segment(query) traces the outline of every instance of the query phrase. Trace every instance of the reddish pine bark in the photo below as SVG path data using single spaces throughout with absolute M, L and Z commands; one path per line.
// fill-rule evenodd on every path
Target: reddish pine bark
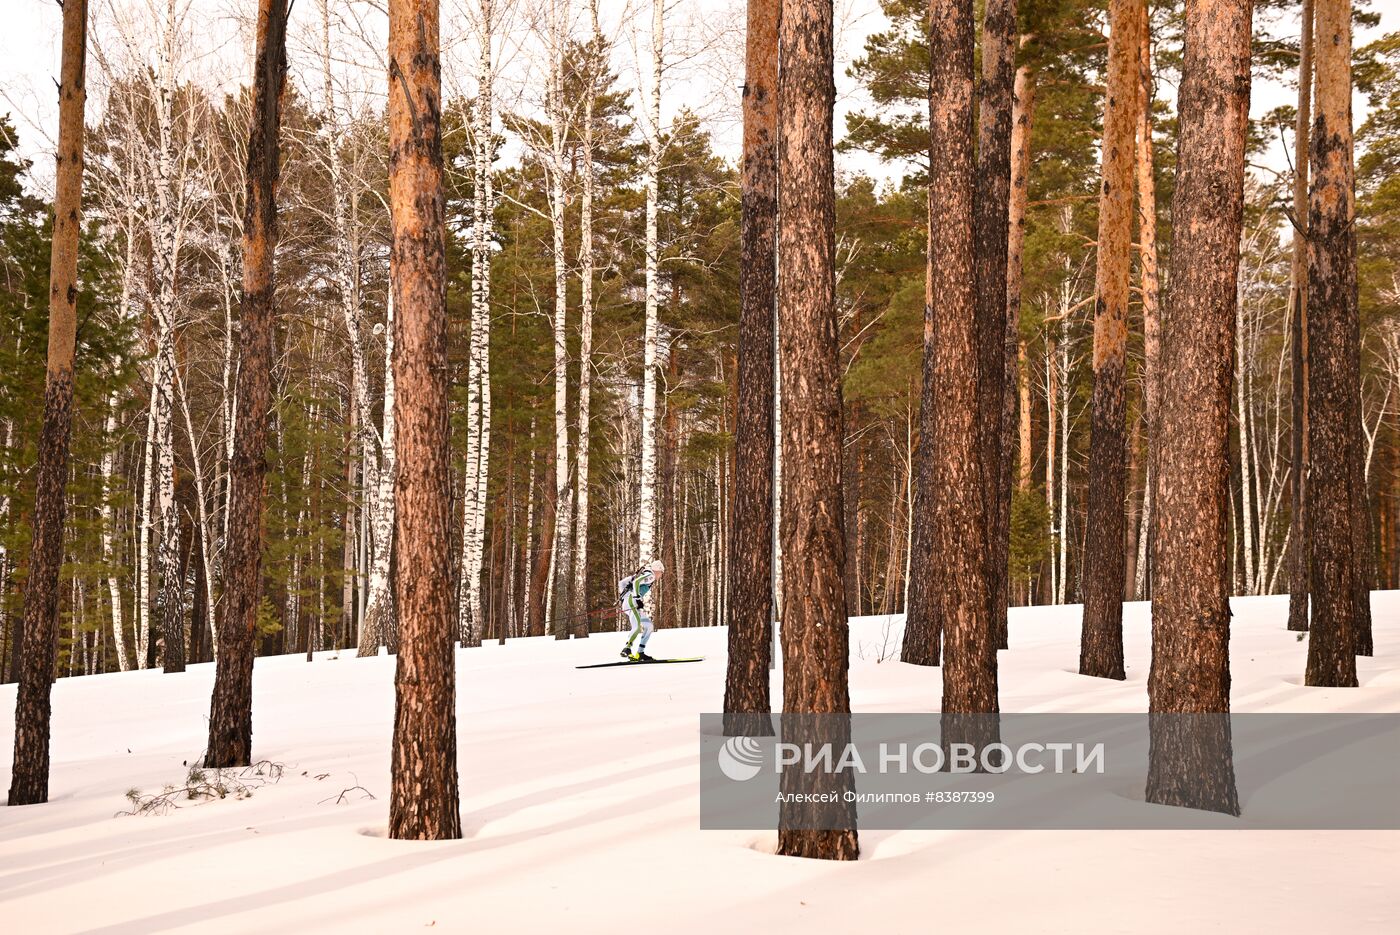
M 1292 631 L 1306 631 L 1309 627 L 1309 557 L 1306 522 L 1307 426 L 1307 327 L 1307 279 L 1308 271 L 1307 226 L 1310 149 L 1313 29 L 1313 0 L 1303 0 L 1301 15 L 1300 56 L 1298 74 L 1298 101 L 1295 126 L 1293 209 L 1293 239 L 1290 300 L 1291 428 L 1291 455 L 1293 467 L 1290 476 L 1291 530 L 1287 560 L 1290 598 L 1287 628 Z
M 1029 374 L 1023 372 L 1025 347 L 1020 338 L 1020 322 L 1023 280 L 1023 256 L 1030 162 L 1030 140 L 1034 113 L 1035 75 L 1029 66 L 1022 65 L 1015 74 L 1008 232 L 1007 323 L 1004 354 L 1005 398 L 1003 413 L 1002 473 L 1006 486 L 1014 482 L 1020 490 L 1030 490 L 1032 465 Z M 1019 456 L 1014 478 L 1012 474 L 1013 452 Z
M 1082 582 L 1084 605 L 1079 674 L 1120 680 L 1125 678 L 1122 636 L 1122 608 L 1125 595 L 1125 541 L 1126 436 L 1125 378 L 1135 157 L 1134 145 L 1137 116 L 1140 0 L 1111 0 L 1107 96 L 1105 101 L 1096 278 L 1096 300 L 1093 357 L 1094 374 L 1084 564 Z
M 1147 596 L 1151 567 L 1151 485 L 1157 471 L 1155 449 L 1156 444 L 1161 334 L 1160 284 L 1156 235 L 1158 216 L 1154 169 L 1153 118 L 1154 85 L 1151 52 L 1150 15 L 1146 0 L 1140 0 L 1138 10 L 1141 26 L 1139 38 L 1137 140 L 1136 176 L 1138 203 L 1140 282 L 1143 320 L 1142 427 L 1146 434 L 1147 464 L 1142 508 L 1145 514 L 1141 526 L 1142 542 L 1138 543 L 1134 560 L 1134 575 L 1126 582 L 1130 595 L 1139 599 Z
M 832 0 L 785 0 L 779 32 L 782 67 L 779 79 L 779 177 L 783 180 L 778 219 L 779 252 L 785 269 L 777 298 L 783 371 L 782 406 L 784 504 L 781 529 L 785 565 L 794 571 L 783 579 L 784 741 L 840 742 L 849 732 L 848 656 L 849 642 L 844 582 L 846 560 L 841 480 L 842 412 L 835 286 L 835 210 L 833 153 L 834 69 Z M 784 802 L 780 808 L 779 854 L 851 861 L 859 855 L 854 806 L 839 797 L 854 786 L 850 772 L 826 773 L 784 769 L 780 782 L 784 793 L 835 793 L 837 803 Z
M 926 449 L 926 514 L 917 519 L 928 524 L 931 552 L 938 560 L 928 562 L 925 599 L 946 640 L 943 680 L 944 740 L 949 740 L 949 715 L 990 713 L 997 710 L 996 650 L 991 627 L 987 569 L 986 487 L 979 429 L 979 364 L 973 238 L 973 6 L 970 0 L 932 0 L 930 7 L 931 80 L 930 85 L 930 163 L 941 168 L 929 180 L 929 268 L 925 322 L 924 386 L 921 416 L 921 443 Z
M 770 675 L 773 601 L 772 563 L 773 509 L 774 308 L 776 281 L 778 28 L 782 0 L 749 0 L 744 101 L 744 138 L 740 286 L 741 300 L 735 438 L 734 498 L 730 531 L 728 664 L 724 705 L 726 734 L 771 735 Z
M 1365 533 L 1354 528 L 1358 520 L 1358 455 L 1360 424 L 1355 247 L 1354 172 L 1352 161 L 1350 0 L 1315 0 L 1316 110 L 1311 138 L 1311 167 L 1314 175 L 1309 202 L 1308 238 L 1309 244 L 1308 294 L 1306 300 L 1308 469 L 1305 521 L 1310 555 L 1312 615 L 1305 683 L 1311 686 L 1356 687 L 1355 654 L 1362 644 L 1360 543 Z
M 454 642 L 450 555 L 443 545 L 451 540 L 447 331 L 438 0 L 392 0 L 389 7 L 389 189 L 392 232 L 391 283 L 395 297 L 395 425 L 399 461 L 395 485 L 398 562 L 395 590 L 400 622 L 400 643 L 395 680 L 396 702 L 391 762 L 390 838 L 422 840 L 461 837 L 455 728 Z
M 67 0 L 63 10 L 61 70 L 59 88 L 59 135 L 56 163 L 53 232 L 51 250 L 46 388 L 38 449 L 32 540 L 21 632 L 12 780 L 8 798 L 9 806 L 47 802 L 50 759 L 51 687 L 54 675 L 58 636 L 59 575 L 63 561 L 63 537 L 74 390 L 73 366 L 76 337 L 77 267 L 82 208 L 87 0 Z
M 1004 648 L 1007 644 L 1008 563 L 1011 484 L 1004 466 L 1003 424 L 1005 401 L 1009 212 L 1017 15 L 1016 0 L 987 0 L 982 33 L 982 75 L 974 211 L 974 266 L 979 389 L 978 406 L 987 524 L 987 578 L 994 646 Z
M 1242 226 L 1244 162 L 1250 84 L 1251 0 L 1187 0 L 1183 76 L 1179 97 L 1180 129 L 1177 182 L 1172 208 L 1176 236 L 1171 259 L 1171 307 L 1163 322 L 1158 465 L 1155 492 L 1154 580 L 1152 604 L 1153 657 L 1148 685 L 1151 735 L 1147 801 L 1238 814 L 1229 732 L 1229 432 L 1239 243 Z
M 247 194 L 244 212 L 243 255 L 243 294 L 240 311 L 234 450 L 230 465 L 230 489 L 223 600 L 225 618 L 219 634 L 220 649 L 212 698 L 205 766 L 218 769 L 251 763 L 253 640 L 261 591 L 261 519 L 271 375 L 275 304 L 274 260 L 277 244 L 276 191 L 280 172 L 279 157 L 280 99 L 287 69 L 285 46 L 288 0 L 259 0 L 254 91 L 247 160 Z

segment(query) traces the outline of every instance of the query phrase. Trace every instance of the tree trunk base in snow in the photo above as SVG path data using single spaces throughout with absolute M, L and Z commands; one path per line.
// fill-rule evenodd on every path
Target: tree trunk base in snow
M 831 860 L 857 860 L 860 855 L 856 832 L 842 830 L 824 831 L 784 830 L 779 832 L 778 856 L 784 856 Z
M 1230 716 L 1227 712 L 1194 714 L 1165 713 L 1149 715 L 1151 752 L 1146 798 L 1148 803 L 1206 810 L 1236 816 L 1241 814 L 1233 767 Z

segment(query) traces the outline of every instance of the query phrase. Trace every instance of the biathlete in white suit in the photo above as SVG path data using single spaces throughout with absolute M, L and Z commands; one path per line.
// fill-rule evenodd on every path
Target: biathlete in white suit
M 645 599 L 665 569 L 661 560 L 651 562 L 646 568 L 619 581 L 619 597 L 623 612 L 631 624 L 630 637 L 619 655 L 632 661 L 645 662 L 655 661 L 645 652 L 648 641 L 654 630 L 654 624 L 645 607 Z M 640 635 L 640 641 L 634 651 L 633 645 Z

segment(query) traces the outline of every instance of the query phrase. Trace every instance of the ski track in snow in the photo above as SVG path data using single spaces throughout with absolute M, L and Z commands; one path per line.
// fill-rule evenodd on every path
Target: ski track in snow
M 258 659 L 254 679 L 254 756 L 286 764 L 285 776 L 246 799 L 191 804 L 161 816 L 121 816 L 130 787 L 152 792 L 182 780 L 203 749 L 214 666 L 202 663 L 177 676 L 150 671 L 59 680 L 55 687 L 50 804 L 0 810 L 0 918 L 12 933 L 321 930 L 344 932 L 462 931 L 543 933 L 853 931 L 905 932 L 1400 931 L 1400 833 L 1291 831 L 861 832 L 862 860 L 843 864 L 775 857 L 776 833 L 698 831 L 696 714 L 722 709 L 726 634 L 724 629 L 658 630 L 651 647 L 658 656 L 708 656 L 698 665 L 578 670 L 573 666 L 610 659 L 625 636 L 611 633 L 569 643 L 541 637 L 458 651 L 458 742 L 464 840 L 453 842 L 401 842 L 385 839 L 395 660 L 326 654 Z M 1314 689 L 1301 686 L 1307 644 L 1285 630 L 1287 596 L 1233 600 L 1232 701 L 1234 711 L 1400 711 L 1400 591 L 1373 595 L 1377 656 L 1358 660 L 1360 689 Z M 1012 609 L 1009 650 L 999 654 L 1003 712 L 1144 711 L 1150 652 L 1148 604 L 1125 605 L 1126 682 L 1116 683 L 1077 676 L 1079 606 Z M 901 618 L 866 617 L 851 623 L 851 698 L 854 711 L 932 711 L 941 696 L 940 671 L 882 661 L 900 646 Z M 15 685 L 0 686 L 0 736 L 12 739 Z M 8 789 L 12 746 L 1 751 L 0 784 Z

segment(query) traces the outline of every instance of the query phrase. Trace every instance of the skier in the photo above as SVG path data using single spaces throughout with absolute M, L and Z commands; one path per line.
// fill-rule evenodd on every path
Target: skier
M 619 597 L 623 612 L 632 625 L 631 635 L 619 655 L 634 662 L 651 662 L 655 660 L 645 653 L 647 643 L 654 629 L 652 618 L 645 609 L 644 599 L 665 570 L 662 561 L 655 560 L 642 570 L 622 580 L 619 584 Z M 635 652 L 632 647 L 640 633 L 641 640 Z

